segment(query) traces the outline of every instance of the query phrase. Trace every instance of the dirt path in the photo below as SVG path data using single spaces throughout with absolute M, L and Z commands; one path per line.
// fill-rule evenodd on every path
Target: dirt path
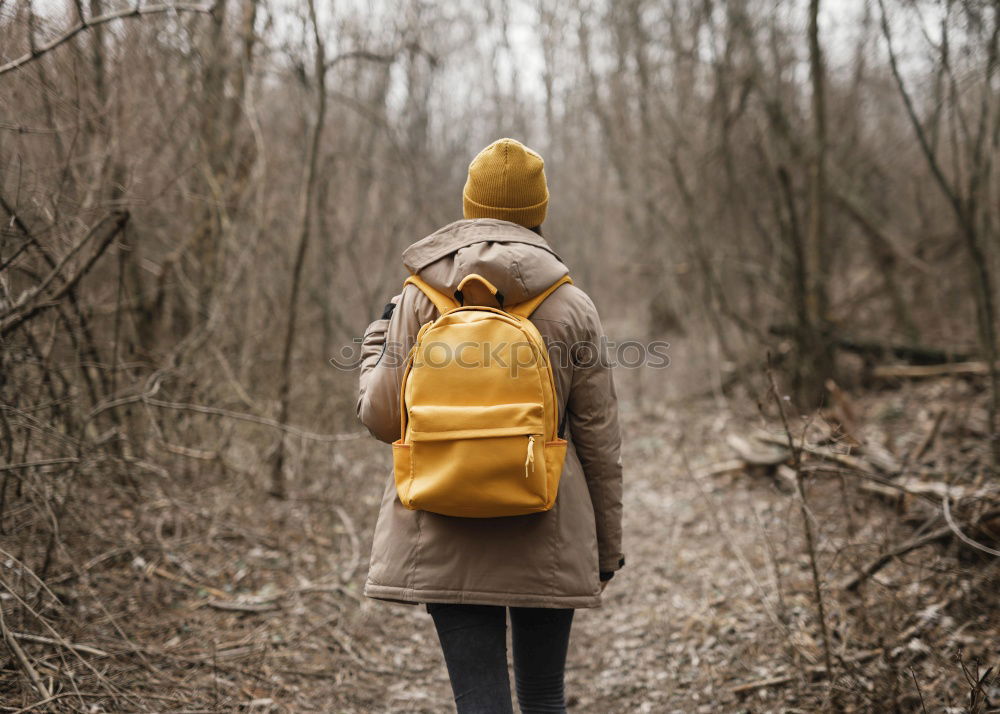
M 582 712 L 716 712 L 723 703 L 735 705 L 727 683 L 761 676 L 752 669 L 753 651 L 761 635 L 759 610 L 740 608 L 746 598 L 752 603 L 757 598 L 727 540 L 734 528 L 753 527 L 754 503 L 759 511 L 771 510 L 781 498 L 764 484 L 741 496 L 713 493 L 716 483 L 695 484 L 687 475 L 677 437 L 685 420 L 690 459 L 702 462 L 712 459 L 702 444 L 718 443 L 722 423 L 702 414 L 700 419 L 665 414 L 653 422 L 627 414 L 627 427 L 634 436 L 626 443 L 626 551 L 629 564 L 610 584 L 604 608 L 577 613 L 570 651 L 567 680 L 570 708 Z M 404 667 L 423 662 L 430 670 L 383 677 L 384 688 L 370 700 L 357 702 L 358 711 L 446 711 L 451 694 L 430 621 L 424 611 L 373 603 L 364 605 L 357 625 L 359 637 L 366 624 L 379 623 L 370 645 L 382 653 L 397 650 Z M 692 430 L 692 423 L 709 422 Z

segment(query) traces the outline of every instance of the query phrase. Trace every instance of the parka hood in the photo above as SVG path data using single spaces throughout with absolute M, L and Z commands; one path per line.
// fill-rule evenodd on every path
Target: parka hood
M 514 305 L 537 295 L 568 273 L 568 269 L 544 239 L 533 231 L 511 222 L 493 219 L 467 219 L 451 223 L 408 247 L 403 253 L 403 263 L 411 274 L 418 274 L 433 287 L 450 296 L 463 278 L 471 273 L 477 273 L 493 283 L 506 297 L 507 304 Z

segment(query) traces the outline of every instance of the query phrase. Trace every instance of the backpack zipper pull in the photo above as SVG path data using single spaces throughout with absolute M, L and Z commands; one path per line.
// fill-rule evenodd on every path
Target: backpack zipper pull
M 529 478 L 529 465 L 533 473 L 534 468 L 534 453 L 533 451 L 535 436 L 531 435 L 528 440 L 526 460 L 525 461 L 525 478 Z

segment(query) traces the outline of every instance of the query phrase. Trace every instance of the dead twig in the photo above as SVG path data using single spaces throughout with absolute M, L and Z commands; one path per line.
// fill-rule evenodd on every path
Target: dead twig
M 196 590 L 203 590 L 223 600 L 232 600 L 231 594 L 211 586 L 201 584 L 183 576 L 176 575 L 168 571 L 162 567 L 154 564 L 150 564 L 145 571 L 147 575 L 156 575 L 160 577 Z
M 16 639 L 41 644 L 48 644 L 92 655 L 98 657 L 107 657 L 111 654 L 97 648 L 88 645 L 73 643 L 66 641 L 59 641 L 52 638 L 27 633 L 11 632 L 12 636 Z
M 43 699 L 48 699 L 51 695 L 26 654 L 11 631 L 7 627 L 2 605 L 0 608 L 0 631 L 7 646 L 20 667 Z
M 802 443 L 796 446 L 781 397 L 772 371 L 769 364 L 766 370 L 771 393 L 777 405 L 787 440 L 787 445 L 792 456 L 796 491 L 803 523 L 803 527 L 812 578 L 813 592 L 818 617 L 827 678 L 832 682 L 833 670 L 829 635 L 826 623 L 825 607 L 822 592 L 822 584 L 818 568 L 814 535 L 804 488 L 804 481 L 801 458 L 805 437 L 805 430 L 803 430 Z
M 939 432 L 944 419 L 948 412 L 948 409 L 941 407 L 937 412 L 929 428 L 920 442 L 907 460 L 910 462 L 918 462 L 933 444 Z

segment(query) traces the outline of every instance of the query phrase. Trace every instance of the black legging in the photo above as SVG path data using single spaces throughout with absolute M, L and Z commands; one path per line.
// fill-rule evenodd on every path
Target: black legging
M 445 657 L 458 714 L 513 714 L 506 654 L 506 608 L 499 606 L 431 603 L 426 606 L 434 621 Z M 565 713 L 564 672 L 570 632 L 574 610 L 568 609 L 526 608 L 510 607 L 515 682 L 518 700 L 522 714 Z

